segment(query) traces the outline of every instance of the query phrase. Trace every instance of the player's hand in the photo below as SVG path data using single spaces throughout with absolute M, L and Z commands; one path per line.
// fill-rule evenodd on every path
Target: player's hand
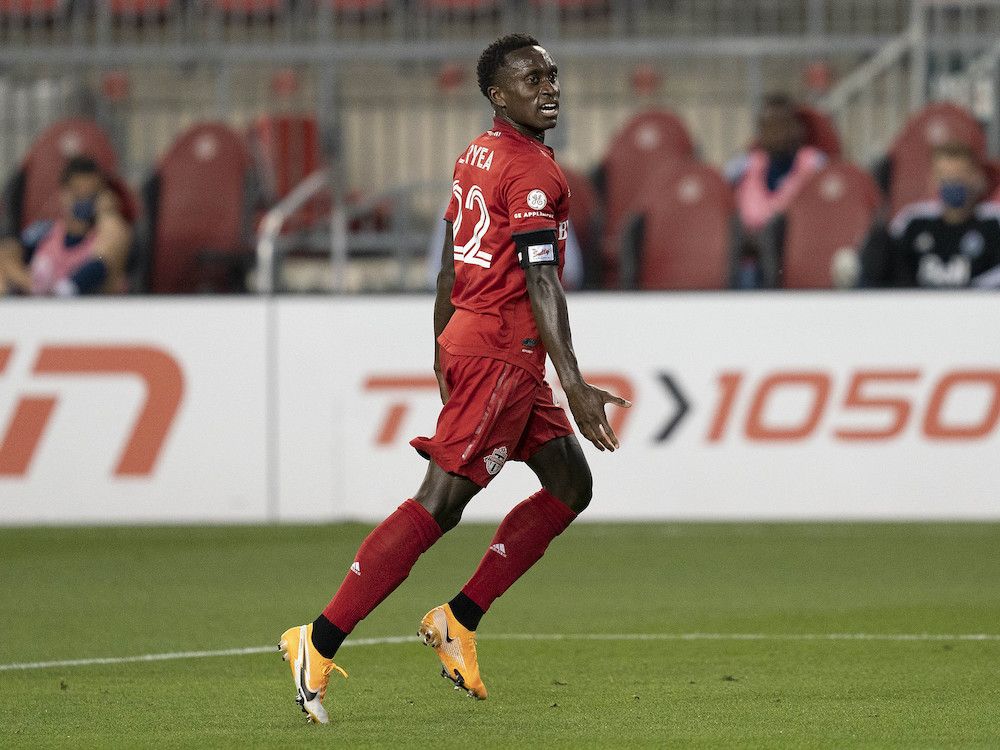
M 605 411 L 605 404 L 614 404 L 628 409 L 631 405 L 629 401 L 582 381 L 578 386 L 567 389 L 566 394 L 570 409 L 582 435 L 601 451 L 613 451 L 619 447 L 619 441 L 609 423 Z
M 438 384 L 440 397 L 443 405 L 447 403 L 450 396 L 450 393 L 443 374 L 439 369 L 435 368 L 435 374 Z

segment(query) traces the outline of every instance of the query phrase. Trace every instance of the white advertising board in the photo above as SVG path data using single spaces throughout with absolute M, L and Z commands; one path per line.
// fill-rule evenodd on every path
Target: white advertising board
M 121 523 L 261 520 L 267 513 L 265 434 L 265 304 L 256 301 L 164 300 L 14 301 L 0 305 L 0 523 Z
M 414 435 L 432 435 L 440 403 L 432 374 L 431 297 L 219 299 L 10 302 L 0 306 L 0 524 L 379 519 L 415 491 L 427 465 L 407 443 Z M 632 399 L 632 410 L 610 409 L 623 449 L 611 455 L 586 447 L 595 477 L 595 495 L 587 519 L 1000 519 L 1000 346 L 993 328 L 1000 315 L 1000 297 L 981 294 L 893 294 L 576 295 L 569 300 L 576 347 L 585 375 L 594 383 Z M 495 519 L 538 487 L 529 469 L 511 462 L 466 511 L 467 519 Z

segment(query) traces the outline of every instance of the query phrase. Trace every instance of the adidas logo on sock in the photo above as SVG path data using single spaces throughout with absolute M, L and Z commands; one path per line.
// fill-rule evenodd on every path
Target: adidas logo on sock
M 359 576 L 361 575 L 361 571 L 360 564 L 357 560 L 351 564 L 350 571 Z
M 504 544 L 498 543 L 490 546 L 490 550 L 494 551 L 502 557 L 506 558 L 506 552 Z

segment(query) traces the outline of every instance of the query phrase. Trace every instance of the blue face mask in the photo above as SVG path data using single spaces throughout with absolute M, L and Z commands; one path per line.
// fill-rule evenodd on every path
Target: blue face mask
M 96 216 L 96 203 L 94 198 L 77 200 L 72 207 L 72 214 L 74 218 L 82 222 L 89 224 L 93 223 Z
M 939 189 L 939 196 L 941 200 L 947 207 L 956 209 L 965 207 L 968 201 L 969 195 L 969 189 L 967 185 L 961 182 L 946 182 L 941 185 Z

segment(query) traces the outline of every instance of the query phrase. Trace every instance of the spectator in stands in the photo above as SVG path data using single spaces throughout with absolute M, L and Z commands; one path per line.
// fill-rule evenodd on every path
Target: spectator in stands
M 1000 205 L 982 201 L 988 190 L 985 171 L 974 149 L 963 143 L 948 143 L 934 148 L 932 160 L 932 176 L 935 199 L 906 206 L 897 215 L 886 232 L 875 232 L 866 245 L 863 261 L 863 285 L 932 288 L 979 287 L 1000 288 Z
M 125 267 L 133 231 L 121 213 L 118 196 L 109 188 L 99 166 L 91 158 L 80 156 L 69 159 L 62 173 L 60 199 L 63 211 L 60 219 L 37 221 L 25 229 L 19 238 L 11 237 L 0 240 L 0 293 L 62 296 L 125 291 Z
M 796 104 L 787 94 L 775 93 L 765 97 L 760 112 L 754 146 L 749 152 L 733 159 L 725 168 L 726 179 L 733 185 L 741 233 L 742 269 L 738 286 L 756 286 L 759 282 L 758 261 L 761 249 L 761 235 L 771 220 L 781 214 L 809 177 L 825 165 L 827 157 L 818 149 L 804 144 L 805 128 L 798 114 Z

